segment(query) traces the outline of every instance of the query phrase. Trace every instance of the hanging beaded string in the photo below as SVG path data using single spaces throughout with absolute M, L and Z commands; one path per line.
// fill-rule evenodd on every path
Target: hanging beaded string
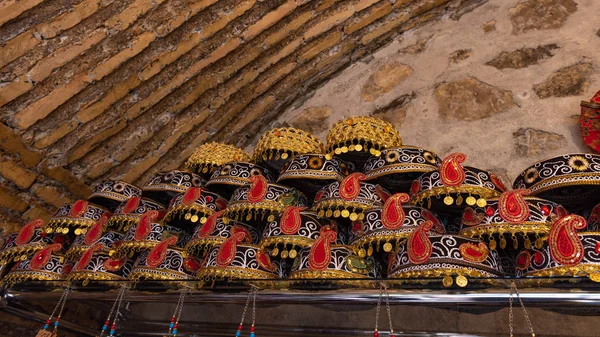
M 182 313 L 183 306 L 186 294 L 189 290 L 190 289 L 184 289 L 186 290 L 182 290 L 177 304 L 169 326 L 169 335 L 176 336 L 178 332 L 178 325 L 180 317 Z
M 390 337 L 395 337 L 393 329 L 392 321 L 391 312 L 389 301 L 389 293 L 387 287 L 384 282 L 380 282 L 380 290 L 377 304 L 376 309 L 376 319 L 375 328 L 373 336 L 375 337 L 379 337 L 378 326 L 381 304 L 384 293 L 385 294 L 386 308 L 388 319 L 389 326 L 390 330 Z
M 252 292 L 253 290 L 253 298 L 252 317 L 252 324 L 250 330 L 250 337 L 255 337 L 255 331 L 256 311 L 256 299 L 258 291 L 258 288 L 254 286 L 253 286 Z
M 54 323 L 54 331 L 56 331 L 58 327 L 60 321 L 60 317 L 62 313 L 64 307 L 64 303 L 66 302 L 70 289 L 68 286 L 63 292 L 59 300 L 53 310 L 51 314 L 44 324 L 43 329 L 37 334 L 42 336 L 47 334 L 49 333 L 45 333 L 49 328 L 53 318 L 56 312 L 60 309 L 59 313 Z
M 256 300 L 258 288 L 252 285 L 252 289 L 249 291 L 244 309 L 242 314 L 241 321 L 236 332 L 235 336 L 240 337 L 242 333 L 245 316 L 250 302 L 251 296 L 253 300 L 252 317 L 252 324 L 250 330 L 250 337 L 255 337 L 255 328 L 256 310 L 255 312 L 256 304 Z
M 509 331 L 510 337 L 513 337 L 514 324 L 513 303 L 513 296 L 517 295 L 516 296 L 518 300 L 523 311 L 524 316 L 529 330 L 532 337 L 535 337 L 535 335 L 532 324 L 527 311 L 519 294 L 515 282 L 511 282 L 510 292 L 509 299 Z
M 110 335 L 108 336 L 112 337 L 115 335 L 117 322 L 119 318 L 120 309 L 124 296 L 126 289 L 124 285 L 123 287 L 123 292 L 120 298 L 116 307 L 116 311 L 114 316 L 113 321 L 110 332 Z
M 119 301 L 122 297 L 125 291 L 125 287 L 122 287 L 119 292 L 111 309 L 103 326 L 100 335 L 97 337 L 103 337 L 107 330 L 108 330 L 108 326 L 110 325 L 110 320 Z

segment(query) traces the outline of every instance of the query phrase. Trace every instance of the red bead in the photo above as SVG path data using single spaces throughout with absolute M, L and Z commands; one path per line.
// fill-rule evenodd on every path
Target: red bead
M 56 322 L 60 321 L 60 317 L 57 317 L 56 320 Z
M 495 212 L 495 210 L 491 207 L 487 207 L 486 211 L 486 215 L 488 216 L 492 216 Z
M 375 337 L 379 337 L 379 334 L 376 330 L 373 335 Z
M 46 324 L 50 324 L 51 322 L 50 318 L 49 320 L 46 321 Z
M 238 330 L 242 331 L 241 330 L 243 329 L 243 325 L 241 323 L 238 327 Z
M 116 323 L 113 323 L 111 328 L 114 330 L 116 327 Z
M 177 322 L 175 325 L 174 323 L 174 327 L 176 330 L 178 326 Z
M 107 321 L 106 319 L 105 324 L 107 327 L 110 323 L 110 321 L 108 320 Z
M 250 332 L 254 332 L 255 330 L 253 329 L 255 329 L 253 325 L 252 327 L 251 325 Z
M 171 319 L 171 322 L 175 322 L 175 318 L 174 315 Z
M 550 214 L 550 210 L 548 206 L 544 205 L 543 206 L 542 204 L 541 209 L 542 214 L 546 216 Z

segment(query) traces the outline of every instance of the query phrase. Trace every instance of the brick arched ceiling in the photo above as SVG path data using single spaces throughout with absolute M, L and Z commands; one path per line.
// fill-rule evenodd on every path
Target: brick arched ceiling
M 56 206 L 89 193 L 88 184 L 114 176 L 141 185 L 157 171 L 177 168 L 199 144 L 213 139 L 245 146 L 259 129 L 275 118 L 293 101 L 304 96 L 334 73 L 373 52 L 407 30 L 484 2 L 480 0 L 207 0 L 6 0 L 0 3 L 0 134 L 1 163 L 0 212 L 5 220 L 46 216 Z

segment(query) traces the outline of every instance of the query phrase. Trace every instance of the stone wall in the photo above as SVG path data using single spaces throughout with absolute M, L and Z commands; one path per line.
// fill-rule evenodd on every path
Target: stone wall
M 457 19 L 451 16 L 430 25 L 410 30 L 376 53 L 357 61 L 316 90 L 309 97 L 299 100 L 278 118 L 278 124 L 305 128 L 324 139 L 327 129 L 340 118 L 356 115 L 371 115 L 391 121 L 400 129 L 405 144 L 422 146 L 444 156 L 454 151 L 464 152 L 468 158 L 467 164 L 494 171 L 508 184 L 532 162 L 565 153 L 590 151 L 582 140 L 578 123 L 580 100 L 589 100 L 600 87 L 600 22 L 596 19 L 600 9 L 600 2 L 593 0 L 492 0 Z
M 108 178 L 119 178 L 142 185 L 156 172 L 179 167 L 197 146 L 206 141 L 218 140 L 247 145 L 260 128 L 275 119 L 297 98 L 304 97 L 332 75 L 394 40 L 399 35 L 436 20 L 459 16 L 486 0 L 101 0 L 8 0 L 0 2 L 0 220 L 5 231 L 14 229 L 29 218 L 49 216 L 58 205 L 90 194 L 89 184 Z

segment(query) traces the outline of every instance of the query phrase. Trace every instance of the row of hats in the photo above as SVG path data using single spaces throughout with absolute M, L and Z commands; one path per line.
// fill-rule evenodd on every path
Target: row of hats
M 90 199 L 62 207 L 46 226 L 36 220 L 7 240 L 0 258 L 4 270 L 13 265 L 4 283 L 11 284 L 33 279 L 60 279 L 66 276 L 71 280 L 153 279 L 222 278 L 271 278 L 289 276 L 293 278 L 378 277 L 451 277 L 456 277 L 457 284 L 464 284 L 465 277 L 489 277 L 515 273 L 522 275 L 597 275 L 594 253 L 583 254 L 595 241 L 593 225 L 598 217 L 596 212 L 589 212 L 590 206 L 599 201 L 596 184 L 600 176 L 600 157 L 589 154 L 566 155 L 535 164 L 516 178 L 514 191 L 507 191 L 494 174 L 461 164 L 467 159 L 461 154 L 452 154 L 442 161 L 433 152 L 414 147 L 402 146 L 398 131 L 389 123 L 369 117 L 354 117 L 336 123 L 327 137 L 327 151 L 318 139 L 303 131 L 289 128 L 271 130 L 259 140 L 253 160 L 241 150 L 229 145 L 214 143 L 202 145 L 187 162 L 185 167 L 194 172 L 174 171 L 157 175 L 143 190 L 123 182 L 109 181 L 96 186 Z M 579 215 L 569 215 L 559 202 L 573 212 L 590 213 L 589 224 Z M 388 273 L 382 273 L 380 267 L 386 264 Z M 584 234 L 575 233 L 576 229 L 586 229 Z

